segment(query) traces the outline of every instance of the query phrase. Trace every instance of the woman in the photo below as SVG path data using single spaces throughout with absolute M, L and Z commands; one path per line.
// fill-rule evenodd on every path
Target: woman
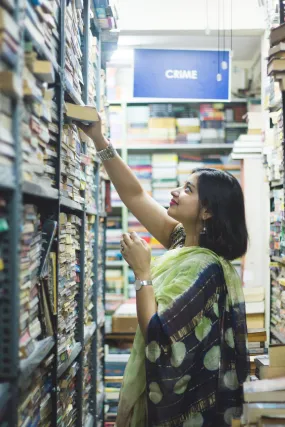
M 124 257 L 134 271 L 136 279 L 138 327 L 131 356 L 125 372 L 118 412 L 117 427 L 144 427 L 148 426 L 165 427 L 221 427 L 231 425 L 232 418 L 240 415 L 242 403 L 242 385 L 249 373 L 244 297 L 240 280 L 230 262 L 246 253 L 248 239 L 242 190 L 236 179 L 230 175 L 213 169 L 198 169 L 191 174 L 185 185 L 172 191 L 172 198 L 168 211 L 156 203 L 142 188 L 138 180 L 101 133 L 101 123 L 88 126 L 80 125 L 83 131 L 94 140 L 99 155 L 123 202 L 154 237 L 170 250 L 151 264 L 151 254 L 148 245 L 134 233 L 122 235 L 121 250 Z

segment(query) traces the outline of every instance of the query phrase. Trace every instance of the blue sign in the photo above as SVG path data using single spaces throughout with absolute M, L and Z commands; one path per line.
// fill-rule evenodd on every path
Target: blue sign
M 230 78 L 231 72 L 230 55 L 230 51 L 204 50 L 174 50 L 152 49 L 136 49 L 134 60 L 134 97 L 145 98 L 185 99 L 195 101 L 230 101 Z M 222 60 L 226 63 L 226 67 L 222 67 Z M 219 72 L 221 76 L 221 81 L 217 76 Z M 220 66 L 218 68 L 218 62 L 220 62 Z

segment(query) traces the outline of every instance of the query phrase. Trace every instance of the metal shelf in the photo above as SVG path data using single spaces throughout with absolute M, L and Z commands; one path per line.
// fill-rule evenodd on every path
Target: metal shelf
M 1 383 L 0 386 L 0 415 L 3 410 L 8 402 L 10 398 L 10 388 L 9 383 Z
M 47 199 L 58 200 L 59 196 L 59 192 L 57 189 L 50 187 L 46 187 L 39 184 L 27 181 L 23 182 L 22 190 L 25 195 L 30 195 L 30 196 L 42 198 Z
M 81 204 L 78 203 L 72 200 L 65 197 L 61 196 L 60 200 L 60 204 L 63 206 L 72 210 L 74 210 L 82 212 L 84 211 L 84 209 Z
M 59 368 L 57 372 L 57 377 L 60 378 L 72 364 L 76 358 L 77 358 L 80 353 L 82 349 L 82 347 L 80 343 L 76 343 L 73 348 L 71 353 L 69 357 Z
M 192 151 L 199 152 L 226 151 L 230 151 L 234 148 L 234 144 L 228 143 L 212 143 L 190 144 L 180 144 L 176 143 L 170 144 L 149 144 L 133 146 L 129 145 L 127 148 L 128 152 L 135 152 L 144 151 L 153 152 L 164 151 L 187 152 Z M 116 147 L 117 150 L 122 150 L 122 147 Z
M 20 379 L 20 383 L 23 383 L 40 364 L 44 360 L 54 347 L 55 342 L 53 337 L 49 337 L 37 342 L 34 350 L 29 357 L 20 361 L 20 372 L 21 370 Z
M 86 205 L 86 214 L 91 215 L 96 215 L 98 214 L 97 209 L 90 206 Z
M 157 98 L 133 98 L 131 99 L 120 101 L 116 101 L 108 100 L 109 105 L 121 105 L 125 103 L 126 104 L 159 104 L 164 103 L 172 104 L 170 103 L 177 104 L 189 104 L 187 103 L 196 104 L 202 104 L 206 101 L 202 101 L 185 98 L 186 99 L 178 98 L 165 98 L 161 99 Z M 241 98 L 234 98 L 230 100 L 230 103 L 226 102 L 226 104 L 235 103 L 247 103 L 249 99 Z M 222 103 L 224 104 L 225 102 L 216 100 L 218 101 L 214 101 L 211 103 Z

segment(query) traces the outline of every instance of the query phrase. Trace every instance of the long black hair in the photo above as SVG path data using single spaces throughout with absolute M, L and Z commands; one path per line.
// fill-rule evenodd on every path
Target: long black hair
M 242 190 L 240 184 L 234 176 L 226 172 L 219 170 L 207 168 L 199 168 L 192 172 L 198 174 L 198 192 L 201 208 L 205 208 L 211 214 L 211 218 L 207 219 L 203 225 L 205 229 L 200 236 L 200 246 L 211 250 L 228 260 L 233 260 L 239 258 L 247 252 L 248 236 L 245 215 L 244 199 Z

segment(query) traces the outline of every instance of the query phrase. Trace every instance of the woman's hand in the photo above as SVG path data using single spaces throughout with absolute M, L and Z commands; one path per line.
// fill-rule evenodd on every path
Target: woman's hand
M 97 149 L 97 143 L 99 146 L 102 142 L 106 143 L 106 141 L 102 133 L 102 120 L 100 114 L 98 114 L 99 118 L 100 119 L 96 122 L 86 125 L 78 121 L 75 122 L 76 126 L 78 126 L 87 136 L 93 140 Z
M 151 260 L 151 252 L 150 248 L 146 242 L 142 239 L 140 239 L 136 233 L 133 232 L 129 234 L 123 234 L 123 240 L 121 240 L 121 252 L 124 258 L 133 270 L 136 277 L 141 280 L 150 280 L 151 278 L 150 268 Z

